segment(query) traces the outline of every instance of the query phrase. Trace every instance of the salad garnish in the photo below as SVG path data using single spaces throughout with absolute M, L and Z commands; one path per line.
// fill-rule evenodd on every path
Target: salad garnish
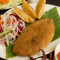
M 25 22 L 20 19 L 16 14 L 9 14 L 11 15 L 7 15 L 6 17 L 3 15 L 0 16 L 0 40 L 5 41 L 6 46 L 7 45 L 12 44 L 14 44 L 14 42 L 16 39 L 20 34 L 25 27 Z M 3 43 L 4 43 L 4 42 L 3 41 Z
M 8 9 L 16 5 L 19 5 L 20 4 L 22 0 L 0 0 L 0 9 Z M 13 2 L 14 2 L 14 3 L 13 4 Z

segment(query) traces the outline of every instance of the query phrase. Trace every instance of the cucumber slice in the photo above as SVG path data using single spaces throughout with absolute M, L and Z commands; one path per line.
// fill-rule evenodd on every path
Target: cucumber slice
M 10 31 L 5 31 L 0 34 L 0 37 L 2 37 L 9 33 L 13 31 L 14 30 L 8 30 Z
M 9 45 L 9 41 L 6 37 L 6 41 L 8 47 Z

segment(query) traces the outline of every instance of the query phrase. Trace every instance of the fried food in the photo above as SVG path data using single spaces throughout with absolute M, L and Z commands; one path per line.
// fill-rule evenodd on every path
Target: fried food
M 46 0 L 39 0 L 38 5 L 37 3 L 36 11 L 38 19 L 40 19 L 42 16 L 44 11 Z
M 24 12 L 30 16 L 35 19 L 37 18 L 37 15 L 33 8 L 28 4 L 26 0 L 22 0 L 22 7 L 24 11 Z
M 14 10 L 17 15 L 24 21 L 28 23 L 33 23 L 35 20 L 31 17 L 25 13 L 25 12 L 20 9 L 16 7 L 14 7 Z
M 54 36 L 54 34 L 55 28 L 54 23 L 52 19 L 42 19 L 40 20 L 39 20 L 34 23 L 30 25 L 22 31 L 22 32 L 16 41 L 13 48 L 13 53 L 17 54 L 21 56 L 26 56 L 30 55 L 30 56 L 35 54 L 39 52 L 41 48 L 42 49 L 43 49 L 47 47 L 48 45 L 52 40 Z

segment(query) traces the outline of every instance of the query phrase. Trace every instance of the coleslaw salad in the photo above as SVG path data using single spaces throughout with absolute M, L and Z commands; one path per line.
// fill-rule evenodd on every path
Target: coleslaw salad
M 6 15 L 1 15 L 0 18 L 0 40 L 2 40 L 4 44 L 9 45 L 10 44 L 14 44 L 15 41 L 25 27 L 25 22 L 20 19 L 16 14 L 12 13 L 12 9 L 8 14 L 6 12 Z
M 8 3 L 4 4 L 0 3 L 0 9 L 7 9 L 19 4 L 19 2 L 20 4 L 22 0 L 10 0 Z

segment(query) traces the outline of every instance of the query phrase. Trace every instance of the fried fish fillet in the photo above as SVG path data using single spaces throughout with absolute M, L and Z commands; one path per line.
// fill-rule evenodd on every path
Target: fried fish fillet
M 55 28 L 54 23 L 52 19 L 42 19 L 40 20 L 39 20 L 25 28 L 20 35 L 16 41 L 13 48 L 13 53 L 17 54 L 21 56 L 26 56 L 30 55 L 30 56 L 35 54 L 39 52 L 41 48 L 42 49 L 43 49 L 47 47 L 48 45 L 52 40 L 54 36 L 54 34 Z

